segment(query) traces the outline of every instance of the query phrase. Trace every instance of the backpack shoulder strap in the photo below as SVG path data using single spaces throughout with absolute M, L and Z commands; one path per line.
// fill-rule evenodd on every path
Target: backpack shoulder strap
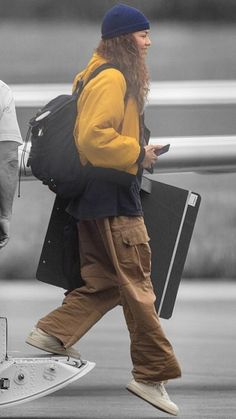
M 104 70 L 111 68 L 114 68 L 120 71 L 120 69 L 115 64 L 109 63 L 104 63 L 98 67 L 91 73 L 86 81 L 82 80 L 84 79 L 79 79 L 77 82 L 75 90 L 76 93 L 80 94 L 83 89 L 85 86 L 86 85 L 101 72 Z
M 101 72 L 107 69 L 112 68 L 116 69 L 120 71 L 120 69 L 115 64 L 109 63 L 104 63 L 95 69 L 90 75 L 86 81 L 84 85 L 84 86 L 90 81 L 94 78 Z

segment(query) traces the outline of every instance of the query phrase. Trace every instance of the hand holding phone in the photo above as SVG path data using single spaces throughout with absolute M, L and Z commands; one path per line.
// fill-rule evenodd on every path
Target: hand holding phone
M 155 154 L 158 156 L 160 156 L 160 155 L 165 153 L 169 151 L 170 145 L 171 144 L 167 144 L 161 148 L 155 150 Z
M 155 150 L 155 154 L 158 156 L 159 156 L 169 151 L 170 145 L 171 144 L 166 144 L 166 145 L 162 147 Z M 154 170 L 153 169 L 153 165 L 150 167 L 145 169 L 151 174 L 153 174 Z

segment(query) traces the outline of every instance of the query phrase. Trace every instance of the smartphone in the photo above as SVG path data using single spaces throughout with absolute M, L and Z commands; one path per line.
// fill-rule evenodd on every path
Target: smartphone
M 159 156 L 169 151 L 170 145 L 171 144 L 167 144 L 161 148 L 156 150 L 156 152 L 155 152 L 157 156 Z M 151 174 L 153 174 L 154 170 L 153 171 L 153 166 L 147 169 L 146 170 Z
M 161 148 L 156 150 L 156 152 L 155 152 L 157 156 L 161 155 L 169 151 L 170 145 L 171 144 L 167 144 Z

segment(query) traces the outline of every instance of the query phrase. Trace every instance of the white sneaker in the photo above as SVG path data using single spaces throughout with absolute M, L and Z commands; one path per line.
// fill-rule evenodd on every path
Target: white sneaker
M 73 347 L 65 348 L 60 340 L 53 336 L 51 336 L 42 330 L 38 328 L 34 327 L 36 328 L 33 328 L 26 340 L 26 343 L 31 345 L 42 350 L 55 354 L 57 354 L 72 357 L 78 359 L 80 359 L 80 353 L 74 348 Z
M 153 405 L 155 407 L 164 412 L 177 416 L 179 412 L 178 406 L 171 401 L 165 388 L 163 382 L 153 384 L 151 383 L 146 384 L 135 381 L 133 378 L 130 383 L 127 385 L 127 389 L 134 394 Z

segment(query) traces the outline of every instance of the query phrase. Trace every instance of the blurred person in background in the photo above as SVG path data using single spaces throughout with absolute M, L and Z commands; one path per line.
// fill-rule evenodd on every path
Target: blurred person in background
M 14 101 L 12 91 L 5 83 L 0 80 L 0 250 L 7 244 L 9 238 L 10 222 L 12 211 L 13 200 L 17 183 L 18 169 L 18 146 L 22 144 L 22 140 L 17 120 Z
M 174 415 L 178 415 L 178 406 L 170 400 L 164 386 L 164 382 L 181 376 L 181 370 L 171 345 L 164 333 L 154 306 L 155 298 L 150 276 L 151 266 L 151 252 L 140 199 L 140 188 L 143 169 L 151 167 L 157 160 L 157 151 L 161 146 L 148 144 L 143 119 L 143 111 L 149 88 L 149 79 L 145 61 L 147 51 L 151 44 L 149 33 L 149 20 L 138 10 L 123 4 L 115 6 L 105 14 L 102 24 L 102 39 L 86 69 L 76 76 L 74 87 L 80 78 L 86 80 L 93 71 L 101 65 L 108 62 L 117 66 L 103 71 L 87 84 L 79 100 L 79 111 L 75 127 L 75 138 L 82 164 L 90 163 L 95 166 L 120 170 L 135 175 L 131 188 L 124 187 L 106 180 L 90 179 L 81 197 L 70 204 L 69 211 L 78 221 L 80 249 L 81 273 L 85 285 L 70 292 L 65 298 L 62 305 L 38 321 L 26 340 L 27 343 L 46 351 L 79 358 L 81 354 L 72 346 L 107 312 L 121 303 L 131 340 L 131 356 L 133 364 L 133 378 L 127 386 L 128 390 L 161 410 Z

